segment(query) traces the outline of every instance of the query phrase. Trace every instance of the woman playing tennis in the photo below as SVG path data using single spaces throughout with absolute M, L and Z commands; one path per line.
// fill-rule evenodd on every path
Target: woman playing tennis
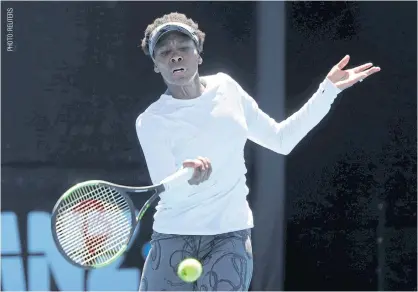
M 369 63 L 350 69 L 345 69 L 350 57 L 345 57 L 330 70 L 316 92 L 302 108 L 284 121 L 278 123 L 261 110 L 254 99 L 231 77 L 223 73 L 204 77 L 199 75 L 198 68 L 203 61 L 201 57 L 205 36 L 196 23 L 182 14 L 172 13 L 157 19 L 147 27 L 142 42 L 142 50 L 152 59 L 155 72 L 161 75 L 167 87 L 166 91 L 136 119 L 136 129 L 152 181 L 156 183 L 182 167 L 194 167 L 194 173 L 188 184 L 172 192 L 168 191 L 162 194 L 155 212 L 151 248 L 144 266 L 140 287 L 141 291 L 181 290 L 238 291 L 248 290 L 252 276 L 253 266 L 250 230 L 253 226 L 253 217 L 246 198 L 249 191 L 246 185 L 244 153 L 244 145 L 248 139 L 279 154 L 286 155 L 320 122 L 329 111 L 333 102 L 341 91 L 381 70 Z M 183 282 L 177 275 L 177 266 L 186 257 L 194 257 L 203 264 L 203 275 L 194 283 Z

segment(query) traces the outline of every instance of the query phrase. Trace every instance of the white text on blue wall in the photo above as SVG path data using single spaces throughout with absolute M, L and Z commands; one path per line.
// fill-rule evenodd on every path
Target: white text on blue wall
M 50 213 L 34 211 L 28 214 L 27 219 L 27 248 L 28 252 L 27 273 L 27 278 L 25 274 L 22 253 L 21 239 L 22 235 L 19 231 L 18 224 L 18 220 L 16 214 L 12 212 L 2 212 L 1 217 L 1 247 L 2 263 L 1 261 L 2 285 L 4 291 L 18 290 L 23 291 L 36 291 L 34 290 L 50 291 L 51 285 L 51 275 L 59 290 L 64 291 L 74 290 L 81 291 L 138 291 L 141 271 L 137 268 L 128 268 L 118 269 L 124 258 L 122 257 L 108 267 L 90 271 L 87 275 L 87 280 L 83 269 L 75 267 L 66 261 L 61 255 L 57 249 L 53 240 L 50 227 Z

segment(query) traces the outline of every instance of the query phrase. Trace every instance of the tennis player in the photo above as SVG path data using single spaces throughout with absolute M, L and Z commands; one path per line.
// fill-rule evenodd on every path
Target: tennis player
M 152 59 L 155 72 L 161 75 L 167 87 L 166 91 L 136 119 L 136 130 L 152 181 L 157 183 L 183 166 L 194 168 L 193 178 L 183 188 L 162 194 L 155 213 L 150 251 L 144 266 L 140 287 L 141 291 L 173 290 L 246 291 L 249 287 L 253 270 L 253 263 L 250 231 L 253 226 L 253 217 L 246 198 L 249 191 L 246 185 L 244 154 L 244 145 L 248 139 L 279 154 L 286 155 L 320 122 L 329 111 L 333 102 L 341 91 L 381 70 L 369 63 L 350 69 L 344 69 L 350 60 L 348 55 L 332 68 L 315 93 L 301 109 L 282 122 L 277 122 L 261 110 L 254 99 L 231 77 L 224 73 L 204 77 L 199 75 L 198 68 L 203 61 L 201 54 L 206 36 L 194 21 L 179 13 L 172 13 L 157 19 L 146 28 L 142 44 L 142 51 Z M 195 257 L 203 264 L 203 275 L 194 283 L 183 282 L 177 275 L 177 265 L 186 257 Z

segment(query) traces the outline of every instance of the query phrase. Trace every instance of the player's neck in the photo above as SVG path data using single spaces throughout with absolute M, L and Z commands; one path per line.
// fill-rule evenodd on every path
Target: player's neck
M 204 92 L 205 88 L 204 82 L 201 80 L 198 74 L 196 74 L 196 75 L 192 82 L 189 84 L 182 86 L 167 84 L 167 93 L 171 95 L 173 98 L 180 99 L 193 99 L 199 97 Z

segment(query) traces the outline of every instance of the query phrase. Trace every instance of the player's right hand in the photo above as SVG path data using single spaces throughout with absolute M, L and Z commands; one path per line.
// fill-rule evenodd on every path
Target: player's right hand
M 199 156 L 199 157 L 195 159 L 185 160 L 183 163 L 183 167 L 187 167 L 194 168 L 194 172 L 192 177 L 188 182 L 192 185 L 198 185 L 203 182 L 207 180 L 210 176 L 212 171 L 212 168 L 210 160 L 208 158 Z

